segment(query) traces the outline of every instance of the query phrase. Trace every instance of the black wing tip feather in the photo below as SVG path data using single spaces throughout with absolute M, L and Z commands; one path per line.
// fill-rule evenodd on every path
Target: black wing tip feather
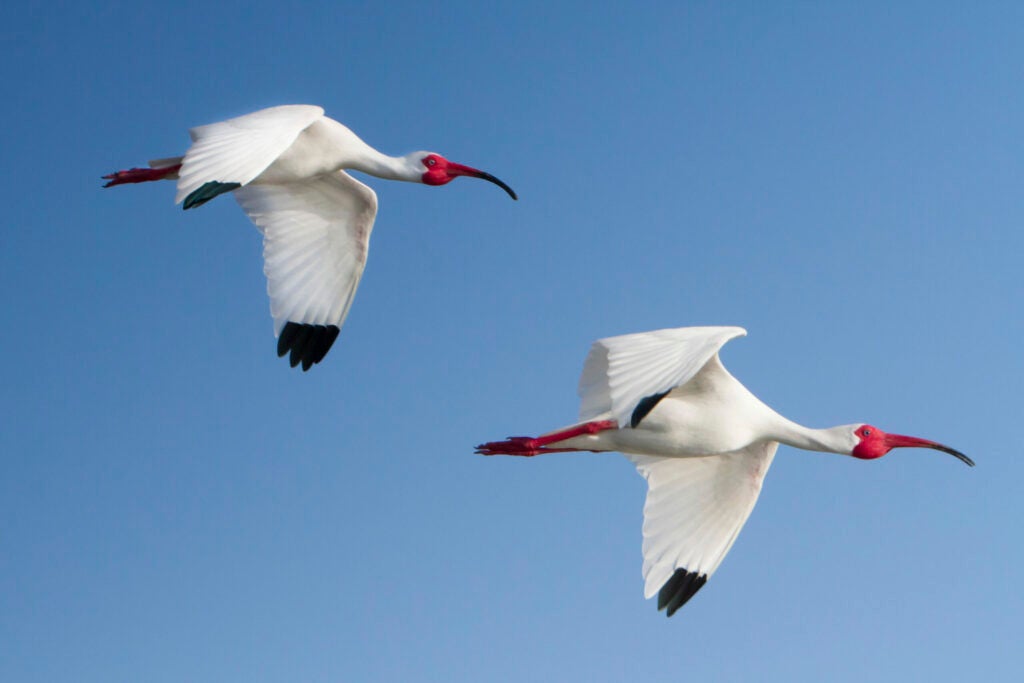
M 658 610 L 666 609 L 666 616 L 670 617 L 692 597 L 707 581 L 707 575 L 689 571 L 679 567 L 659 591 L 658 596 Z
M 183 209 L 187 210 L 201 206 L 219 195 L 239 188 L 242 184 L 235 182 L 227 182 L 209 181 L 188 195 L 183 202 Z
M 287 322 L 280 334 L 278 339 L 277 354 L 282 357 L 290 353 L 289 360 L 291 367 L 296 367 L 301 363 L 303 371 L 308 371 L 313 365 L 322 361 L 338 336 L 340 329 L 337 325 L 327 325 Z
M 631 428 L 636 428 L 639 423 L 645 418 L 662 399 L 670 393 L 671 390 L 651 395 L 640 400 L 634 410 L 631 416 L 630 423 Z

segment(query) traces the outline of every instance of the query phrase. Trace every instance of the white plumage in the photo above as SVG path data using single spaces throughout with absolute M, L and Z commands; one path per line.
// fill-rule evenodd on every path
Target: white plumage
M 658 594 L 658 606 L 670 616 L 702 587 L 727 554 L 758 499 L 762 484 L 780 443 L 799 448 L 875 459 L 897 447 L 922 447 L 942 450 L 973 466 L 964 454 L 932 441 L 888 433 L 866 424 L 843 425 L 826 429 L 810 429 L 787 420 L 759 400 L 724 368 L 717 353 L 728 340 L 747 334 L 739 327 L 690 327 L 633 334 L 597 340 L 588 354 L 579 384 L 581 422 L 538 437 L 514 437 L 477 446 L 478 454 L 531 456 L 566 451 L 618 451 L 626 454 L 649 483 L 643 523 L 643 572 L 646 598 Z
M 377 210 L 376 193 L 341 169 L 350 169 L 389 179 L 443 186 L 458 176 L 477 177 L 497 184 L 515 199 L 515 193 L 504 183 L 488 173 L 450 161 L 433 152 L 414 152 L 403 157 L 388 157 L 369 146 L 344 125 L 325 116 L 322 107 L 307 105 L 285 105 L 190 129 L 192 144 L 184 156 L 150 161 L 150 168 L 136 168 L 109 174 L 107 186 L 164 179 L 177 179 L 176 202 L 182 202 L 185 209 L 195 208 L 223 193 L 233 192 L 239 204 L 264 236 L 265 269 L 279 355 L 290 354 L 290 364 L 307 370 L 323 358 L 335 340 L 348 313 L 366 263 L 370 237 Z
M 744 329 L 737 327 L 693 327 L 624 335 L 599 340 L 593 344 L 585 362 L 577 390 L 581 399 L 579 421 L 596 419 L 606 413 L 621 424 L 627 423 L 629 415 L 642 398 L 682 385 L 699 372 L 724 343 L 729 340 L 747 334 Z
M 186 153 L 179 174 L 175 202 L 180 203 L 207 182 L 235 183 L 246 185 L 261 175 L 275 162 L 283 164 L 285 160 L 281 158 L 307 128 L 324 118 L 324 111 L 320 106 L 298 105 L 286 105 L 262 110 L 225 121 L 194 127 L 189 132 L 192 144 Z M 338 124 L 353 138 L 347 141 L 342 131 L 338 129 L 337 144 L 316 150 L 305 156 L 311 164 L 310 171 L 294 171 L 279 178 L 279 182 L 293 182 L 331 171 L 339 151 L 345 153 L 358 138 L 346 128 Z
M 366 262 L 377 205 L 376 193 L 342 171 L 298 183 L 275 185 L 251 184 L 234 191 L 236 200 L 264 236 L 264 267 L 277 337 L 289 320 L 318 325 L 340 325 L 347 315 Z
M 711 457 L 675 458 L 626 454 L 649 484 L 644 510 L 642 554 L 645 599 L 653 597 L 679 568 L 683 568 L 699 577 L 711 577 L 729 551 L 758 499 L 763 480 L 778 448 L 778 442 L 758 442 L 740 450 Z

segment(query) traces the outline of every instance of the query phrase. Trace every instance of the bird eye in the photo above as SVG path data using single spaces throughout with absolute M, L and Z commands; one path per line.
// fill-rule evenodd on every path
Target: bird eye
M 864 437 L 865 436 L 870 436 L 871 432 L 871 430 L 869 429 L 864 429 L 862 433 Z
M 433 166 L 436 164 L 436 160 L 431 157 L 427 157 L 426 162 L 427 166 Z

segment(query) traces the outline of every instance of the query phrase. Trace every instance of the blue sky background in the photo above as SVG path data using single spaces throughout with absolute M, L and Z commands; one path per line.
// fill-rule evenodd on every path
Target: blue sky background
M 5 229 L 0 232 L 0 464 L 0 681 L 325 681 L 1016 680 L 1020 673 L 1022 413 L 1020 401 L 1024 115 L 1024 6 L 1006 2 L 967 10 L 958 3 L 654 3 L 305 3 L 9 3 L 0 10 Z M 737 545 L 709 584 L 670 621 L 642 598 L 640 530 L 644 483 L 621 456 L 583 454 L 527 459 L 474 457 L 474 443 L 569 424 L 577 415 L 576 380 L 590 341 L 607 335 L 694 324 L 738 324 L 750 331 L 722 354 L 729 369 L 777 411 L 813 427 L 860 421 L 949 443 L 978 461 L 973 471 L 939 452 L 905 450 L 873 463 L 782 448 Z M 303 375 L 275 357 L 257 233 L 230 198 L 183 214 L 168 183 L 101 190 L 99 175 L 186 150 L 188 127 L 283 103 L 316 103 L 387 154 L 426 148 L 496 174 L 520 193 L 516 203 L 487 183 L 462 180 L 440 189 L 370 179 L 381 203 L 367 271 L 342 334 L 324 363 Z

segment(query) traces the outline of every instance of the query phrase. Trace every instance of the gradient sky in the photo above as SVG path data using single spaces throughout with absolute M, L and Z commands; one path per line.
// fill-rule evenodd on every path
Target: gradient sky
M 1006 2 L 966 10 L 961 3 L 551 3 L 272 3 L 8 3 L 0 10 L 5 229 L 0 232 L 0 363 L 0 680 L 15 682 L 345 681 L 1016 680 L 1020 673 L 1022 475 L 1021 386 L 1024 104 L 1024 6 Z M 781 448 L 751 519 L 715 577 L 669 621 L 642 597 L 640 530 L 645 484 L 621 455 L 575 454 L 529 459 L 474 457 L 474 443 L 558 427 L 576 419 L 576 379 L 593 338 L 696 324 L 743 325 L 750 335 L 725 347 L 723 362 L 756 394 L 790 419 L 818 427 L 858 421 L 951 444 L 977 460 L 975 470 L 934 451 L 902 450 L 875 463 Z M 517 190 L 519 203 L 488 183 L 461 179 L 442 189 L 369 179 L 381 203 L 366 274 L 346 325 L 327 360 L 304 375 L 275 357 L 258 234 L 229 197 L 184 214 L 169 182 L 101 190 L 100 175 L 186 150 L 187 128 L 285 102 L 318 104 L 387 154 L 426 148 L 493 173 Z

